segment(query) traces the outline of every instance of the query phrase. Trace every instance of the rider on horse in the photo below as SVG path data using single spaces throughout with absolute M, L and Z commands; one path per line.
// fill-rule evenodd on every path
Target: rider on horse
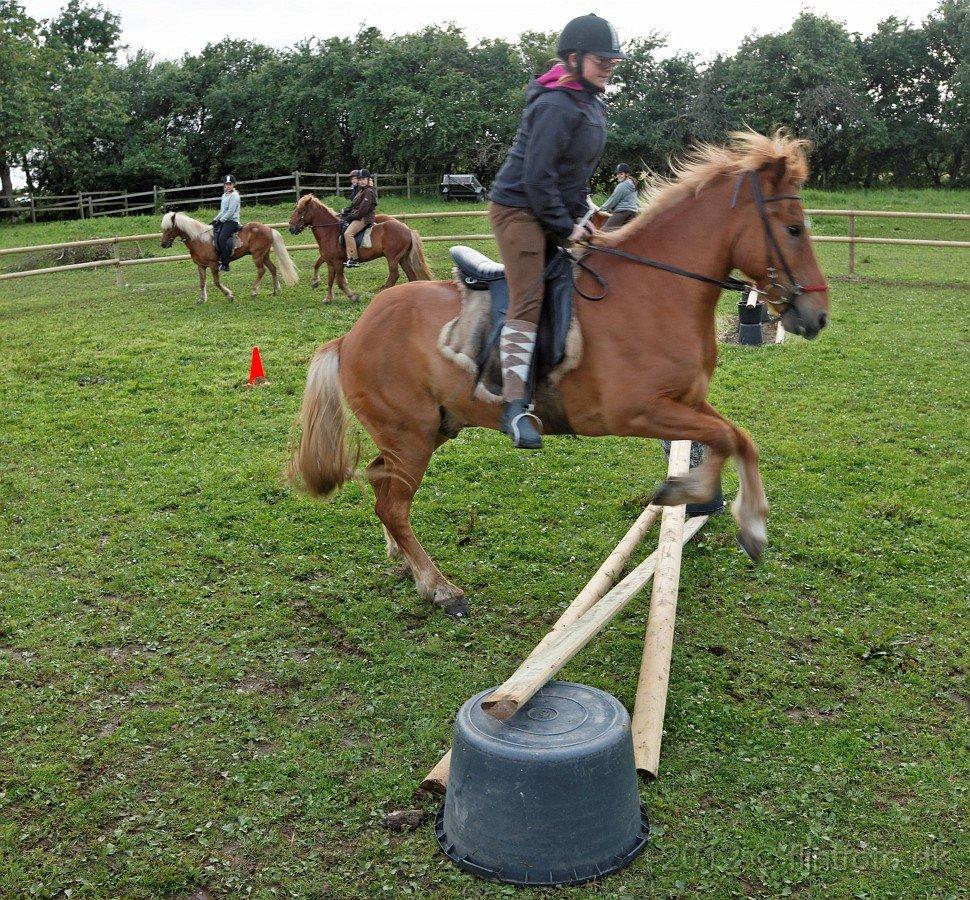
M 606 112 L 601 97 L 618 60 L 625 58 L 614 29 L 606 20 L 591 14 L 570 20 L 558 40 L 557 53 L 561 62 L 533 81 L 526 92 L 526 104 L 515 141 L 491 189 L 490 220 L 506 273 L 510 297 L 507 317 L 500 340 L 504 403 L 501 426 L 517 448 L 539 449 L 542 441 L 528 396 L 530 372 L 544 290 L 543 275 L 546 263 L 558 246 L 592 236 L 592 226 L 578 223 L 588 214 L 589 180 L 598 163 L 605 143 Z
M 639 209 L 637 190 L 637 184 L 631 174 L 630 165 L 621 162 L 615 169 L 616 187 L 606 202 L 600 208 L 600 212 L 611 213 L 610 217 L 603 226 L 604 231 L 615 230 L 635 217 Z
M 216 237 L 217 248 L 220 260 L 220 271 L 229 271 L 229 264 L 232 256 L 234 244 L 234 236 L 241 228 L 240 217 L 241 202 L 239 193 L 235 188 L 235 180 L 233 175 L 229 174 L 224 177 L 224 193 L 221 199 L 220 213 L 213 219 L 212 224 Z
M 360 189 L 359 178 L 360 170 L 354 169 L 349 173 L 349 177 L 351 186 L 348 200 L 348 204 L 340 213 L 340 218 L 345 218 L 349 213 L 355 197 Z
M 344 233 L 344 240 L 347 259 L 346 266 L 355 267 L 359 265 L 355 236 L 366 227 L 374 224 L 376 220 L 377 193 L 372 181 L 370 172 L 366 169 L 360 169 L 358 176 L 358 189 L 347 212 L 343 217 L 349 223 Z

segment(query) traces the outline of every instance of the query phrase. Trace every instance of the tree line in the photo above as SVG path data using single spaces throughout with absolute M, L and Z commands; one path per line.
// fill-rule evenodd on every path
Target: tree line
M 361 163 L 375 170 L 422 173 L 473 172 L 487 182 L 494 175 L 515 133 L 527 81 L 554 56 L 555 33 L 524 33 L 516 42 L 492 38 L 471 45 L 456 26 L 434 27 L 395 37 L 367 27 L 352 38 L 306 39 L 283 51 L 245 40 L 226 39 L 178 60 L 155 60 L 149 51 L 122 47 L 120 17 L 100 6 L 70 0 L 56 18 L 34 21 L 15 0 L 0 0 L 0 180 L 4 197 L 12 204 L 11 168 L 23 169 L 30 190 L 58 193 L 208 182 L 229 171 L 247 179 L 293 171 L 344 171 Z M 616 160 L 662 170 L 668 157 L 696 141 L 717 141 L 744 124 L 764 132 L 780 125 L 813 141 L 813 179 L 818 185 L 967 185 L 970 179 L 966 155 L 970 140 L 970 2 L 943 0 L 921 25 L 889 16 L 869 35 L 850 34 L 839 21 L 804 11 L 784 33 L 747 36 L 734 54 L 703 61 L 690 52 L 668 53 L 657 34 L 631 39 L 608 96 L 610 126 L 600 179 L 605 180 Z

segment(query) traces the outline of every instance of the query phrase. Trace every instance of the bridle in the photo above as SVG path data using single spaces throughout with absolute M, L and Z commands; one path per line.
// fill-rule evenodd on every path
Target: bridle
M 779 296 L 770 296 L 768 291 L 759 291 L 755 285 L 732 277 L 718 279 L 611 247 L 585 242 L 580 242 L 586 250 L 622 258 L 683 277 L 720 287 L 724 290 L 746 293 L 752 292 L 763 294 L 770 304 L 780 313 L 795 307 L 798 297 L 803 294 L 828 290 L 827 284 L 803 286 L 796 279 L 779 245 L 771 227 L 766 207 L 771 203 L 786 200 L 801 200 L 796 194 L 765 196 L 762 191 L 758 172 L 752 170 L 749 174 L 756 207 L 765 233 L 766 269 L 770 290 L 777 291 Z M 593 277 L 602 289 L 600 295 L 591 295 L 584 292 L 577 286 L 577 292 L 586 299 L 594 301 L 602 300 L 606 295 L 608 288 L 606 281 L 580 258 L 574 258 L 575 264 Z M 730 207 L 735 208 L 745 177 L 743 173 L 738 176 Z M 779 265 L 788 283 L 782 282 L 777 275 Z
M 308 227 L 312 229 L 332 227 L 339 226 L 341 223 L 339 217 L 334 222 L 314 223 L 308 223 L 305 221 L 306 217 L 306 209 L 300 209 L 300 229 Z

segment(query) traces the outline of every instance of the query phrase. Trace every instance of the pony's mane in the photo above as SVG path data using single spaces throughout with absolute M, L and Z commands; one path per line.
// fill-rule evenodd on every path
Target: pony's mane
M 661 213 L 689 197 L 694 196 L 715 179 L 721 176 L 734 176 L 784 161 L 786 165 L 786 176 L 799 185 L 807 180 L 809 173 L 807 154 L 811 142 L 791 137 L 786 131 L 778 130 L 770 137 L 749 129 L 730 133 L 728 145 L 698 144 L 683 157 L 670 163 L 672 175 L 666 178 L 648 172 L 646 184 L 640 194 L 644 207 L 636 217 L 624 226 L 599 238 L 602 243 L 615 245 Z
M 336 219 L 337 215 L 335 211 L 316 197 L 314 193 L 307 193 L 297 202 L 297 208 L 305 209 L 305 207 L 311 205 L 323 208 L 323 209 Z
M 211 226 L 198 221 L 194 219 L 182 212 L 174 212 L 174 221 L 177 228 L 191 240 L 197 240 L 202 234 L 211 229 Z M 172 213 L 168 212 L 163 215 L 161 228 L 164 232 L 166 225 L 166 220 L 171 220 Z

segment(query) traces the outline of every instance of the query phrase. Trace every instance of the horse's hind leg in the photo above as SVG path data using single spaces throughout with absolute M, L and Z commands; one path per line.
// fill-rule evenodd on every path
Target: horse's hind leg
M 258 294 L 260 285 L 265 273 L 265 264 L 268 253 L 258 256 L 254 254 L 253 257 L 257 272 L 257 276 L 253 284 L 251 291 L 251 296 L 255 298 Z
M 409 283 L 418 280 L 417 274 L 411 264 L 408 260 L 409 250 L 404 252 L 404 254 L 399 261 L 401 266 L 404 270 Z
M 397 283 L 399 276 L 398 262 L 391 257 L 387 257 L 388 271 L 388 276 L 386 281 L 382 287 L 378 290 L 384 290 L 395 285 Z
M 393 447 L 382 447 L 381 452 L 367 468 L 366 473 L 376 495 L 376 513 L 384 525 L 388 554 L 392 559 L 403 557 L 410 568 L 420 595 L 440 606 L 446 614 L 456 617 L 465 617 L 468 613 L 468 605 L 463 591 L 445 578 L 419 542 L 411 527 L 410 511 L 414 495 L 418 488 L 434 450 L 446 439 L 439 432 L 419 432 L 415 429 L 407 432 L 394 431 Z
M 198 266 L 200 290 L 198 302 L 200 304 L 205 303 L 207 299 L 206 276 L 206 267 L 202 265 Z
M 277 269 L 270 256 L 268 251 L 265 260 L 265 266 L 269 269 L 273 282 L 273 295 L 276 296 L 280 293 L 281 287 Z

